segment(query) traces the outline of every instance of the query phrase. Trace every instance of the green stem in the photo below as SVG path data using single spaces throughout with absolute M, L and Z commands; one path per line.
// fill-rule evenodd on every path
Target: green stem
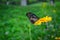
M 46 26 L 48 29 L 48 23 L 46 21 Z
M 31 33 L 31 25 L 29 28 L 29 32 L 30 40 L 32 40 Z

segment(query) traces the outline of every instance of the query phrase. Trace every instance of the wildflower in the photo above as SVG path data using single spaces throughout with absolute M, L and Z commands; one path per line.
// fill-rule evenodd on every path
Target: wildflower
M 48 22 L 52 20 L 52 18 L 47 16 L 43 18 L 41 18 L 34 23 L 34 25 L 40 25 L 44 22 Z
M 50 17 L 46 16 L 46 22 L 51 21 L 53 19 Z
M 42 21 L 39 20 L 35 22 L 34 25 L 41 25 Z

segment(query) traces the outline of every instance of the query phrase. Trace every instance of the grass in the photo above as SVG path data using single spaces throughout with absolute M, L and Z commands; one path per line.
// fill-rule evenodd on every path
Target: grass
M 41 4 L 43 3 L 32 4 L 24 7 L 20 6 L 16 6 L 10 5 L 9 6 L 5 5 L 0 5 L 0 40 L 55 40 L 55 37 L 60 37 L 60 25 L 59 27 L 60 23 L 60 8 L 59 10 L 60 7 L 59 2 L 54 3 L 57 5 L 55 6 L 54 7 L 48 4 L 49 3 L 45 3 Z M 46 23 L 42 23 L 42 25 L 36 26 L 32 24 L 31 23 L 26 16 L 27 11 L 28 12 L 32 12 L 37 15 L 37 16 L 41 18 L 41 17 L 50 16 L 54 19 L 50 22 L 48 22 L 48 28 L 46 27 Z M 55 11 L 54 12 L 54 10 L 55 10 Z M 52 38 L 52 36 L 53 36 L 53 37 Z

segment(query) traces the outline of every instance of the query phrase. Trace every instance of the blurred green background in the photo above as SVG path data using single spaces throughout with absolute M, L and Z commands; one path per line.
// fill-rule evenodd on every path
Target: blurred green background
M 57 40 L 54 38 L 59 37 L 60 37 L 60 0 L 0 0 L 0 40 Z M 46 16 L 48 16 L 52 17 L 52 21 L 47 23 L 42 23 L 41 25 L 37 26 L 38 25 L 33 25 L 26 16 L 27 11 L 28 12 L 31 12 L 35 14 L 39 17 L 42 18 Z

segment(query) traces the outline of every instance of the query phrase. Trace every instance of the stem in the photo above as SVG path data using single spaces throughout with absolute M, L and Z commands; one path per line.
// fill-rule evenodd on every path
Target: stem
M 46 26 L 48 29 L 48 23 L 46 21 Z
M 29 27 L 29 32 L 30 40 L 32 40 L 31 33 L 31 27 Z

